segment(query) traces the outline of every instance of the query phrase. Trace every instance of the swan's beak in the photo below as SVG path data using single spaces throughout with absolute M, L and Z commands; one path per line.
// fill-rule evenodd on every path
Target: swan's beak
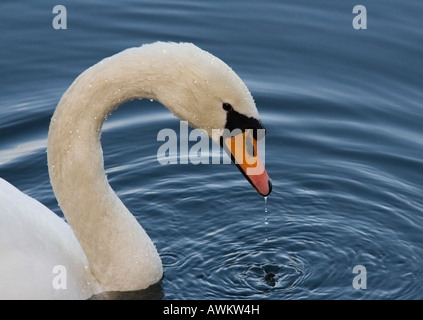
M 231 155 L 232 160 L 247 179 L 261 196 L 268 196 L 272 190 L 272 184 L 259 155 L 257 139 L 252 134 L 252 130 L 246 130 L 246 131 L 233 136 L 223 138 L 223 147 L 227 153 Z

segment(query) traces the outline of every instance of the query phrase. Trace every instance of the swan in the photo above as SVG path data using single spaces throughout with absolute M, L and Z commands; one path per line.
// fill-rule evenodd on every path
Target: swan
M 257 136 L 252 135 L 248 141 L 247 129 L 263 129 L 253 98 L 245 84 L 230 67 L 218 58 L 190 43 L 156 42 L 128 49 L 102 60 L 79 75 L 61 98 L 51 119 L 47 141 L 48 169 L 53 190 L 67 223 L 39 202 L 23 193 L 5 180 L 0 180 L 0 299 L 86 299 L 95 294 L 110 291 L 128 291 L 146 288 L 160 281 L 163 275 L 163 269 L 160 257 L 152 241 L 138 222 L 121 201 L 109 185 L 105 173 L 100 137 L 103 123 L 110 113 L 124 102 L 134 99 L 152 99 L 161 103 L 182 120 L 186 121 L 193 127 L 202 129 L 228 152 L 240 170 L 260 195 L 267 196 L 271 191 L 271 182 L 256 149 L 237 155 L 238 148 L 234 142 L 242 136 L 244 143 L 251 142 L 257 148 Z M 243 156 L 256 158 L 255 165 L 264 169 L 256 174 L 248 174 L 248 166 L 236 160 Z M 241 133 L 229 136 L 217 135 L 214 129 L 225 130 L 241 129 Z

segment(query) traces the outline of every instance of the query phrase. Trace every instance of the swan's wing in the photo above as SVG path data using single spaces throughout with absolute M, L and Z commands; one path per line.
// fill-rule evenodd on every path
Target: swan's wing
M 51 299 L 66 298 L 73 299 L 90 297 L 95 290 L 86 258 L 73 232 L 67 223 L 39 202 L 23 193 L 7 182 L 0 178 L 0 299 Z

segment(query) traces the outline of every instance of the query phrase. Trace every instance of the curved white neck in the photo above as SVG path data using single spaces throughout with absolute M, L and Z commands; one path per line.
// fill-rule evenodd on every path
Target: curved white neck
M 101 127 L 106 118 L 113 110 L 126 101 L 137 98 L 146 98 L 160 100 L 159 91 L 165 75 L 159 78 L 151 62 L 142 60 L 142 48 L 129 49 L 102 61 L 81 74 L 63 96 L 59 103 L 51 121 L 48 142 L 48 160 L 51 182 L 59 204 L 68 222 L 74 231 L 88 259 L 91 270 L 102 286 L 102 290 L 131 290 L 145 288 L 161 279 L 162 273 L 161 261 L 155 248 L 148 236 L 133 216 L 119 199 L 111 188 L 105 175 L 100 139 Z

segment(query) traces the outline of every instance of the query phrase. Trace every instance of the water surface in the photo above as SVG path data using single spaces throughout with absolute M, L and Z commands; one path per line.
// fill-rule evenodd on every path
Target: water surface
M 421 67 L 423 54 L 423 3 L 419 1 L 363 1 L 368 13 L 366 30 L 355 30 L 352 26 L 354 1 L 221 1 L 123 1 L 105 4 L 101 1 L 61 1 L 67 8 L 68 30 L 56 30 L 51 26 L 53 2 L 38 1 L 7 1 L 0 4 L 1 49 L 0 54 L 0 176 L 61 215 L 49 182 L 46 161 L 46 139 L 50 118 L 60 97 L 78 74 L 101 59 L 124 49 L 160 40 L 193 42 L 227 62 L 245 81 L 253 95 L 266 128 L 266 167 L 273 181 L 273 191 L 264 210 L 264 202 L 233 165 L 161 165 L 155 156 L 162 142 L 157 141 L 157 133 L 164 128 L 179 129 L 179 122 L 162 105 L 147 100 L 128 103 L 114 113 L 106 123 L 102 138 L 107 173 L 112 186 L 154 241 L 163 260 L 165 273 L 160 293 L 164 299 L 423 299 L 423 202 L 422 197 L 423 173 L 423 72 Z M 367 289 L 355 289 L 353 267 L 363 265 L 367 271 Z

